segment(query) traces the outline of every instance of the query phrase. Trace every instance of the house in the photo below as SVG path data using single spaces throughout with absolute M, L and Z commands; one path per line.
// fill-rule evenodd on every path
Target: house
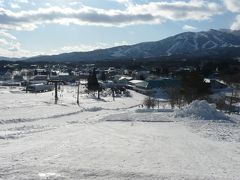
M 32 80 L 37 81 L 47 81 L 48 78 L 47 75 L 37 75 L 33 77 Z
M 35 75 L 47 75 L 50 73 L 45 69 L 35 69 L 34 74 Z
M 130 81 L 129 82 L 126 86 L 128 89 L 135 89 L 137 85 L 143 83 L 147 81 L 139 80 L 132 80 Z
M 54 89 L 54 85 L 46 84 L 32 84 L 26 87 L 26 91 L 35 92 L 42 92 L 53 91 Z
M 75 82 L 77 78 L 76 76 L 71 75 L 67 72 L 61 72 L 57 75 L 59 76 L 59 80 L 65 82 Z
M 228 85 L 222 81 L 217 79 L 213 79 L 205 78 L 204 81 L 209 84 L 210 84 L 211 90 L 213 92 L 218 92 L 229 89 Z
M 84 71 L 80 71 L 78 75 L 79 79 L 87 79 L 89 77 L 90 73 L 87 71 L 88 72 Z
M 8 81 L 5 81 L 1 82 L 1 85 L 4 86 L 21 86 L 21 83 L 20 82 Z
M 46 76 L 48 75 L 37 75 L 33 77 L 29 80 L 28 84 L 29 83 L 30 84 L 47 84 L 48 77 Z
M 5 69 L 2 69 L 0 72 L 0 80 L 4 81 L 11 80 L 12 80 L 12 74 L 9 70 Z
M 114 80 L 113 80 L 116 84 L 127 85 L 129 82 L 130 81 L 134 78 L 127 76 L 116 75 L 114 78 Z
M 116 87 L 116 84 L 112 81 L 108 80 L 104 82 L 100 81 L 99 82 L 101 86 L 101 87 L 106 88 L 112 88 Z
M 117 69 L 113 67 L 110 67 L 106 70 L 105 71 L 106 75 L 111 79 L 111 77 L 114 78 L 114 76 L 118 74 Z
M 0 67 L 0 76 L 6 75 L 4 74 L 9 70 L 6 68 Z
M 13 76 L 13 80 L 16 82 L 20 82 L 24 80 L 23 78 L 24 77 L 19 74 L 17 74 Z
M 162 79 L 155 80 L 151 80 L 147 81 L 148 83 L 146 88 L 149 89 L 159 89 L 159 88 L 163 89 L 172 88 L 180 86 L 180 81 L 176 79 L 166 78 L 160 78 Z
M 169 88 L 174 88 L 180 86 L 180 81 L 176 79 L 166 78 L 160 78 L 162 79 L 155 80 L 151 80 L 135 82 L 135 88 L 133 85 L 133 89 L 144 94 L 147 94 L 155 92 L 158 88 L 159 89 L 165 90 Z M 132 80 L 131 83 L 133 83 Z
M 116 73 L 118 71 L 113 67 L 109 67 L 108 70 L 105 71 L 109 74 L 112 73 Z

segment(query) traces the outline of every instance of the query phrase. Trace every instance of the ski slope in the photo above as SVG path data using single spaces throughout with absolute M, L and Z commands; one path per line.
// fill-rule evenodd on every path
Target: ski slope
M 145 96 L 131 91 L 132 97 L 123 97 L 113 100 L 111 96 L 103 97 L 99 100 L 87 94 L 81 93 L 80 100 L 80 106 L 76 106 L 76 87 L 66 86 L 61 89 L 59 102 L 55 106 L 52 92 L 37 94 L 26 93 L 17 88 L 0 87 L 0 179 L 84 179 L 186 179 L 240 179 L 240 117 L 236 115 L 229 117 L 232 121 L 200 120 L 192 119 L 187 117 L 181 118 L 174 116 L 174 112 L 168 109 L 148 112 L 139 107 Z

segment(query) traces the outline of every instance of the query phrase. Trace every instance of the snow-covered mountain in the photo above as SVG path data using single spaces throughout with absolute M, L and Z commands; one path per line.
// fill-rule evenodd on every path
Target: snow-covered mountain
M 20 61 L 28 59 L 26 57 L 18 58 L 13 58 L 15 57 L 12 58 L 0 56 L 0 61 Z
M 211 30 L 206 32 L 188 32 L 179 34 L 159 41 L 155 42 L 142 43 L 131 46 L 117 47 L 112 49 L 111 56 L 114 57 L 134 57 L 138 58 L 138 57 L 142 58 L 153 57 L 166 56 L 182 54 L 182 55 L 189 54 L 193 54 L 196 52 L 200 52 L 207 51 L 204 53 L 210 53 L 215 50 L 217 51 L 222 48 L 240 47 L 240 32 L 236 31 L 230 32 L 232 31 L 221 30 L 219 31 L 215 30 Z
M 195 56 L 212 55 L 218 55 L 224 52 L 232 54 L 240 54 L 240 31 L 220 30 L 211 30 L 203 32 L 187 32 L 176 35 L 159 41 L 153 42 L 146 42 L 133 45 L 121 46 L 106 49 L 102 49 L 86 52 L 79 52 L 67 53 L 58 55 L 50 56 L 43 56 L 31 58 L 28 60 L 35 61 L 79 61 L 102 60 L 127 59 L 136 58 L 152 58 L 164 56 L 179 55 Z

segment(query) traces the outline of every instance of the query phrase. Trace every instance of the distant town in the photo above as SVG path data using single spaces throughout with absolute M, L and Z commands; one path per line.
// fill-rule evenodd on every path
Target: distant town
M 36 62 L 38 63 L 19 61 L 21 62 L 0 61 L 0 86 L 19 86 L 23 87 L 23 91 L 37 93 L 54 90 L 54 82 L 58 82 L 59 85 L 68 85 L 75 86 L 82 85 L 88 88 L 89 77 L 93 75 L 96 76 L 98 85 L 93 91 L 101 92 L 107 88 L 109 88 L 116 92 L 130 89 L 145 95 L 149 96 L 149 101 L 152 101 L 153 106 L 156 104 L 154 99 L 165 98 L 171 105 L 173 109 L 176 106 L 180 107 L 197 99 L 206 99 L 211 103 L 215 103 L 218 109 L 228 112 L 234 112 L 239 113 L 240 91 L 240 63 L 238 59 L 227 61 L 189 61 L 185 59 L 167 62 L 155 60 L 147 61 L 125 60 L 121 62 L 120 60 L 102 62 L 97 62 L 92 64 L 76 62 L 58 63 Z

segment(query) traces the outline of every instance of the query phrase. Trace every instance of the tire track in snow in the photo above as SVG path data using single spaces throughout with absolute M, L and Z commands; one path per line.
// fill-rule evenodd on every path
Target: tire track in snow
M 108 108 L 94 107 L 88 108 L 81 106 L 80 105 L 81 110 L 67 113 L 59 114 L 54 115 L 45 117 L 29 118 L 21 118 L 0 120 L 0 124 L 9 124 L 18 123 L 31 122 L 40 120 L 53 119 L 59 118 L 63 117 L 76 115 L 83 112 L 94 112 L 104 110 L 114 110 L 112 111 L 126 110 L 134 108 L 139 106 L 140 105 L 136 105 L 132 106 L 123 108 Z
M 0 124 L 9 124 L 18 123 L 31 122 L 40 120 L 53 119 L 59 118 L 62 117 L 70 116 L 78 114 L 84 112 L 84 110 L 78 110 L 80 111 L 71 112 L 62 114 L 58 114 L 50 116 L 45 117 L 31 118 L 24 118 L 12 119 L 4 120 L 0 120 Z
M 13 131 L 7 130 L 5 134 L 0 135 L 0 140 L 17 139 L 25 137 L 30 134 L 38 133 L 48 131 L 55 129 L 56 128 L 51 128 L 47 127 L 49 128 L 44 127 L 38 128 L 34 127 L 32 128 L 27 130 L 17 131 L 17 128 L 12 130 Z M 2 132 L 4 132 L 3 130 Z

